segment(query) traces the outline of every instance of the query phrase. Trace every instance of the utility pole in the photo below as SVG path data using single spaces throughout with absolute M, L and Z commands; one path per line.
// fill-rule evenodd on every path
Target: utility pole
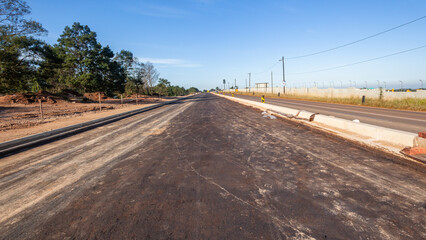
M 245 88 L 247 92 L 247 78 L 245 78 L 245 82 L 246 88 Z
M 283 92 L 285 95 L 285 88 L 286 84 L 285 77 L 285 70 L 284 61 L 284 57 L 283 55 L 281 60 L 278 61 L 282 61 L 283 76 Z
M 273 95 L 273 73 L 271 70 L 271 92 Z
M 387 86 L 386 85 L 386 81 L 383 81 L 384 85 L 384 89 L 386 90 Z
M 251 88 L 250 84 L 251 86 L 251 73 L 248 73 L 249 77 L 249 93 L 251 89 Z
M 226 81 L 227 80 L 223 79 L 223 83 L 224 87 L 223 90 L 225 90 L 226 86 Z
M 419 79 L 419 80 L 421 83 L 421 88 L 423 91 L 423 80 Z

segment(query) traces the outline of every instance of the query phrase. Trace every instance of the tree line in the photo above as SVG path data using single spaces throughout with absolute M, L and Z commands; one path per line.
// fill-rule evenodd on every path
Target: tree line
M 124 93 L 128 95 L 135 94 L 160 95 L 165 96 L 184 95 L 199 90 L 195 88 L 186 89 L 178 86 L 172 86 L 167 79 L 159 79 L 159 73 L 150 62 L 143 63 L 138 60 L 131 51 L 125 50 L 116 53 L 108 46 L 103 46 L 98 42 L 96 33 L 87 26 L 76 22 L 71 27 L 67 25 L 55 44 L 51 45 L 35 37 L 47 34 L 47 30 L 38 22 L 30 19 L 26 19 L 27 15 L 31 13 L 30 8 L 24 0 L 0 0 L 0 94 L 37 92 L 41 90 L 57 93 L 69 91 L 77 92 L 81 94 L 88 92 L 102 92 L 110 96 Z

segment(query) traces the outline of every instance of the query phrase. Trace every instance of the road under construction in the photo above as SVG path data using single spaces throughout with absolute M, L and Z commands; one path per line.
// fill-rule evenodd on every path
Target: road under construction
M 389 239 L 426 239 L 426 173 L 424 165 L 406 165 L 404 160 L 288 120 L 262 115 L 260 111 L 208 93 L 204 93 L 89 130 L 0 158 L 0 239 Z

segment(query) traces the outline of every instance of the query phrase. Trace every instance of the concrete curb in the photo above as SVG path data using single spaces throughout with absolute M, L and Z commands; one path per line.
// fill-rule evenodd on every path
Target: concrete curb
M 165 105 L 172 104 L 182 100 L 191 98 L 193 95 L 186 97 L 169 101 L 138 109 L 126 112 L 113 115 L 106 117 L 85 122 L 54 130 L 32 135 L 29 136 L 0 143 L 0 154 L 4 156 L 6 154 L 18 151 L 38 145 L 39 145 L 82 132 L 107 124 L 145 112 L 151 110 L 161 107 Z
M 315 114 L 307 111 L 301 110 L 300 110 L 298 115 L 296 116 L 303 119 L 308 119 L 306 120 L 312 121 L 314 120 L 313 116 L 315 116 Z
M 418 139 L 417 134 L 378 126 L 363 123 L 359 123 L 348 120 L 325 115 L 311 113 L 303 110 L 299 110 L 276 106 L 275 105 L 258 103 L 250 100 L 235 98 L 223 95 L 217 94 L 218 96 L 250 106 L 259 108 L 263 110 L 268 110 L 283 115 L 287 117 L 291 117 L 310 120 L 312 124 L 319 123 L 321 128 L 332 129 L 339 129 L 351 134 L 364 137 L 370 142 L 375 142 L 377 146 L 381 143 L 386 143 L 391 145 L 399 151 L 406 147 L 415 147 L 424 144 L 424 141 Z
M 416 138 L 415 136 L 414 143 L 414 147 L 421 147 L 426 148 L 426 138 L 421 137 L 417 136 Z
M 383 141 L 407 147 L 407 146 L 412 147 L 414 144 L 414 140 L 417 135 L 413 133 L 382 127 L 364 123 L 359 123 L 344 119 L 336 118 L 331 116 L 321 115 L 317 115 L 314 121 L 322 124 L 327 125 L 338 128 L 364 136 L 374 139 L 376 141 Z

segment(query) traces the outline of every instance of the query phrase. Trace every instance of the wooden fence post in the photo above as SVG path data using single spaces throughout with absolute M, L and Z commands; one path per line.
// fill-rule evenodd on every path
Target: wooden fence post
M 98 95 L 99 97 L 99 111 L 103 110 L 102 109 L 101 102 L 101 96 L 100 91 Z
M 43 99 L 39 98 L 40 112 L 41 122 L 45 121 L 44 120 L 43 113 L 42 103 L 42 100 Z

